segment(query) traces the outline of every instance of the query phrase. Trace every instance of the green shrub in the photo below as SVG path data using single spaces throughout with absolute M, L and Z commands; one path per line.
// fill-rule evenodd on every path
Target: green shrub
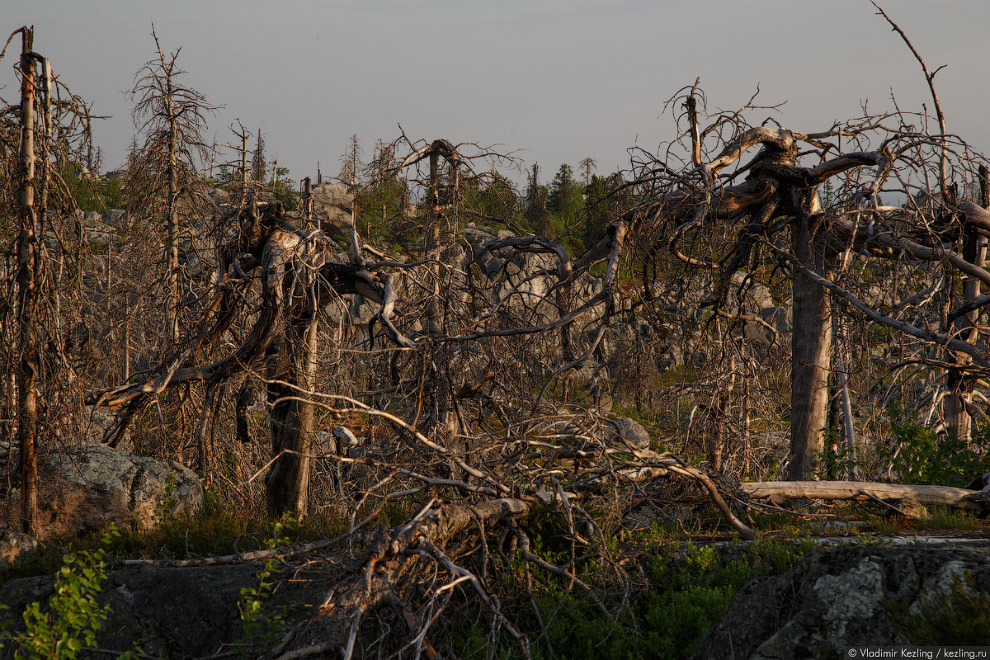
M 288 627 L 284 609 L 273 610 L 267 605 L 273 594 L 274 583 L 270 580 L 280 562 L 275 550 L 289 542 L 287 533 L 294 525 L 294 521 L 290 514 L 285 514 L 274 523 L 272 536 L 266 541 L 265 548 L 271 553 L 266 558 L 262 568 L 255 574 L 259 581 L 257 587 L 245 587 L 241 589 L 238 608 L 243 627 L 243 642 L 238 644 L 244 654 L 254 657 L 259 657 L 272 648 Z
M 932 429 L 918 423 L 915 412 L 908 413 L 896 407 L 892 411 L 893 422 L 891 432 L 893 442 L 889 445 L 877 447 L 877 455 L 898 475 L 902 483 L 930 484 L 963 487 L 976 475 L 990 471 L 990 425 L 978 428 L 968 444 L 965 440 L 952 436 L 938 434 Z
M 84 648 L 95 646 L 97 634 L 112 611 L 109 605 L 100 605 L 96 598 L 106 577 L 106 565 L 107 549 L 119 532 L 112 526 L 103 534 L 100 548 L 92 552 L 69 553 L 63 556 L 63 564 L 55 578 L 54 593 L 45 607 L 38 601 L 28 604 L 22 616 L 26 628 L 21 632 L 11 634 L 9 622 L 0 627 L 0 647 L 7 642 L 13 642 L 16 658 L 73 660 Z M 135 657 L 130 651 L 117 657 Z
M 687 658 L 703 633 L 725 613 L 738 591 L 754 577 L 777 574 L 793 566 L 810 549 L 810 544 L 759 542 L 741 548 L 733 547 L 723 553 L 709 546 L 688 545 L 684 552 L 661 545 L 657 556 L 642 560 L 648 581 L 634 589 L 624 606 L 619 602 L 605 603 L 611 614 L 606 614 L 579 590 L 568 592 L 566 581 L 553 577 L 534 582 L 534 598 L 532 603 L 526 599 L 504 609 L 515 613 L 511 618 L 530 638 L 534 658 L 584 659 L 613 658 L 643 659 L 652 658 Z M 505 635 L 499 638 L 493 649 L 486 625 L 474 623 L 462 632 L 454 647 L 458 656 L 469 658 L 516 658 L 522 656 L 519 646 Z M 536 603 L 546 627 L 545 640 L 531 604 Z M 598 565 L 585 567 L 583 579 L 592 581 Z M 542 539 L 542 546 L 553 546 L 555 542 Z

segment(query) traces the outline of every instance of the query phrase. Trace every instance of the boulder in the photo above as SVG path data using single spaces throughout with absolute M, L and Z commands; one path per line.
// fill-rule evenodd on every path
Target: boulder
M 39 524 L 38 535 L 40 539 L 62 538 L 102 528 L 111 522 L 121 526 L 129 526 L 133 521 L 141 529 L 151 529 L 162 516 L 177 515 L 195 510 L 202 503 L 203 489 L 199 478 L 189 469 L 174 461 L 164 461 L 132 454 L 99 444 L 84 442 L 52 449 L 50 453 L 39 456 Z M 7 493 L 7 502 L 0 523 L 15 528 L 19 509 L 19 491 L 13 490 Z M 17 454 L 0 450 L 0 455 L 10 456 L 10 463 L 5 469 L 16 469 Z
M 650 446 L 650 436 L 648 432 L 641 424 L 630 418 L 618 418 L 607 422 L 605 430 L 605 437 L 606 441 L 614 444 L 618 442 L 623 442 L 638 449 L 648 449 Z
M 348 187 L 340 184 L 324 184 L 311 189 L 312 199 L 313 217 L 318 218 L 324 231 L 331 232 L 335 230 L 346 236 L 349 230 L 354 198 Z
M 103 213 L 101 217 L 103 223 L 118 229 L 125 229 L 127 224 L 127 211 L 120 209 L 112 209 Z
M 93 248 L 106 249 L 112 239 L 109 233 L 104 231 L 86 230 L 86 242 Z
M 109 605 L 112 611 L 96 637 L 97 647 L 123 653 L 139 642 L 145 657 L 184 658 L 213 656 L 226 644 L 249 641 L 238 607 L 243 590 L 255 590 L 259 587 L 258 564 L 189 567 L 134 566 L 110 571 L 97 598 L 100 605 Z M 308 617 L 313 606 L 320 604 L 326 594 L 326 582 L 284 571 L 268 580 L 277 584 L 270 601 L 263 603 L 262 618 L 283 616 L 288 627 Z M 46 603 L 54 593 L 53 577 L 33 577 L 12 580 L 0 587 L 0 602 L 10 608 L 8 614 L 15 632 L 24 628 L 21 612 L 32 602 Z M 7 643 L 0 651 L 0 659 L 14 658 L 16 647 Z M 227 655 L 247 656 L 249 651 L 244 647 Z M 275 627 L 276 634 L 285 632 Z
M 933 608 L 946 603 L 955 593 L 990 593 L 990 555 L 986 549 L 959 549 L 945 545 L 899 546 L 847 547 L 814 550 L 790 571 L 775 577 L 755 579 L 743 588 L 724 617 L 708 631 L 694 649 L 693 658 L 733 657 L 738 659 L 803 658 L 839 657 L 845 647 L 935 644 L 932 640 L 906 638 L 907 617 L 930 617 Z
M 218 206 L 229 205 L 231 195 L 225 190 L 221 188 L 211 188 L 208 193 L 212 201 Z
M 783 334 L 790 332 L 791 328 L 791 311 L 783 307 L 775 306 L 771 306 L 761 309 L 759 314 L 761 319 L 775 328 L 778 333 Z
M 16 562 L 24 553 L 37 549 L 38 543 L 37 539 L 23 533 L 10 529 L 2 529 L 0 532 L 0 567 Z

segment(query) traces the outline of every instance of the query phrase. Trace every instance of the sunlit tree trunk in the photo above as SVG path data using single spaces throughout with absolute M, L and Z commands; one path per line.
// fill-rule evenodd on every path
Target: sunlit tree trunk
M 283 348 L 286 352 L 288 364 L 277 375 L 276 380 L 284 380 L 287 385 L 274 384 L 269 387 L 269 395 L 274 403 L 272 413 L 273 456 L 278 456 L 266 478 L 268 506 L 273 515 L 290 510 L 299 520 L 307 514 L 308 506 L 311 456 L 315 431 L 315 407 L 305 392 L 314 391 L 318 351 L 318 325 L 315 320 L 315 314 L 311 313 L 287 326 Z
M 793 282 L 793 320 L 791 384 L 792 390 L 790 459 L 787 474 L 789 480 L 802 480 L 811 478 L 816 468 L 817 458 L 823 451 L 828 417 L 828 384 L 831 367 L 832 329 L 830 298 L 824 288 L 804 272 L 796 271 Z M 794 219 L 792 227 L 792 249 L 799 263 L 813 272 L 826 277 L 830 277 L 828 260 L 822 248 L 815 246 L 812 218 L 805 213 Z
M 962 371 L 951 371 L 948 375 L 948 395 L 946 399 L 944 412 L 946 433 L 969 442 L 972 435 L 972 419 L 967 406 L 971 405 L 974 379 Z M 985 259 L 985 250 L 982 239 L 975 225 L 967 224 L 964 229 L 963 258 L 970 263 L 983 267 Z M 960 338 L 971 344 L 977 344 L 979 338 L 978 319 L 979 313 L 975 311 L 956 319 L 954 330 Z M 981 283 L 975 277 L 963 277 L 963 302 L 970 302 L 981 296 Z M 990 184 L 986 167 L 982 164 L 979 169 L 981 196 L 981 205 L 985 208 L 990 207 Z M 963 367 L 971 362 L 969 356 L 960 355 L 956 358 Z
M 18 395 L 18 428 L 17 437 L 20 450 L 21 504 L 21 527 L 26 534 L 36 533 L 38 504 L 37 481 L 37 457 L 38 397 L 37 382 L 39 367 L 39 349 L 35 321 L 38 294 L 36 277 L 38 261 L 37 215 L 34 206 L 35 187 L 34 112 L 35 88 L 35 65 L 33 49 L 33 30 L 25 27 L 22 31 L 21 82 L 21 145 L 19 155 L 21 182 L 19 199 L 21 211 L 17 244 L 17 264 L 16 279 L 18 292 L 20 357 L 15 376 Z
M 304 518 L 308 511 L 311 456 L 315 431 L 315 408 L 309 393 L 315 391 L 318 360 L 318 309 L 315 277 L 304 266 L 296 269 L 291 286 L 295 292 L 297 310 L 286 324 L 281 346 L 275 345 L 269 350 L 277 367 L 270 375 L 269 400 L 273 402 L 271 421 L 273 456 L 275 460 L 266 480 L 268 506 L 272 515 L 290 511 L 299 519 Z

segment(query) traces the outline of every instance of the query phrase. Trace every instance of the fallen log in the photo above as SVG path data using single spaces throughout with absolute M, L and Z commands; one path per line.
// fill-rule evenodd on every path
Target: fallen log
M 944 506 L 971 511 L 981 514 L 990 513 L 990 494 L 961 488 L 931 485 L 917 485 L 848 481 L 781 481 L 777 482 L 756 482 L 742 483 L 738 491 L 753 499 L 810 499 L 864 501 L 876 498 L 882 500 L 909 500 L 924 506 Z

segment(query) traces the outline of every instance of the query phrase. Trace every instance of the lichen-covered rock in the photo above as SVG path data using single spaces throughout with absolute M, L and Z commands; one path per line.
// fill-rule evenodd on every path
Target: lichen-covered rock
M 922 547 L 898 546 L 849 547 L 815 550 L 791 570 L 779 576 L 754 580 L 739 592 L 732 606 L 719 623 L 709 630 L 695 648 L 693 658 L 733 657 L 742 660 L 794 659 L 831 657 L 847 646 L 888 646 L 908 643 L 892 620 L 894 610 L 922 614 L 951 591 L 959 588 L 990 592 L 990 549 L 959 549 L 939 545 Z
M 619 418 L 609 421 L 606 427 L 606 440 L 613 443 L 620 441 L 638 449 L 648 449 L 650 446 L 650 436 L 648 432 L 641 424 L 630 418 Z
M 353 193 L 349 191 L 347 186 L 339 184 L 323 184 L 312 188 L 313 217 L 320 219 L 323 230 L 327 232 L 338 232 L 342 235 L 346 235 L 350 225 L 354 199 Z
M 143 529 L 151 528 L 162 515 L 176 515 L 199 508 L 203 497 L 203 488 L 196 474 L 179 463 L 135 455 L 100 444 L 86 442 L 57 448 L 39 457 L 39 523 L 38 536 L 41 540 L 71 536 L 87 531 L 100 529 L 110 522 L 125 527 L 133 522 Z M 7 492 L 7 506 L 3 507 L 3 523 L 15 528 L 19 501 L 19 491 Z M 17 454 L 11 451 L 11 464 L 16 466 Z

